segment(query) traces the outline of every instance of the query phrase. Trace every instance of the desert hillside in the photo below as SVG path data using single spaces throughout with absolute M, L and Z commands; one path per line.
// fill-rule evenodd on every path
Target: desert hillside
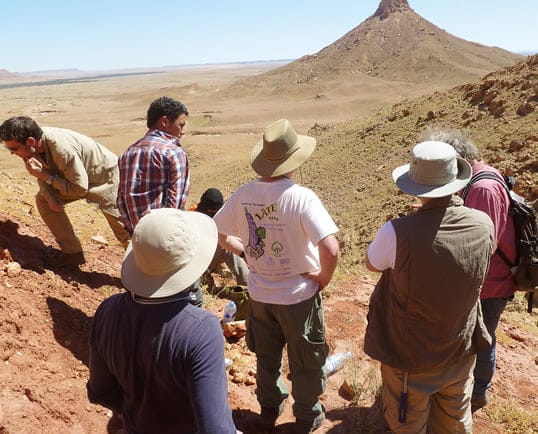
M 384 108 L 368 119 L 338 125 L 320 123 L 309 131 L 318 137 L 318 151 L 300 172 L 303 182 L 317 190 L 329 205 L 330 211 L 338 218 L 342 231 L 345 261 L 351 264 L 360 262 L 367 244 L 384 221 L 406 211 L 413 199 L 398 192 L 392 181 L 391 172 L 397 166 L 408 162 L 409 152 L 420 134 L 428 127 L 460 128 L 469 132 L 482 153 L 483 159 L 507 174 L 515 176 L 517 180 L 515 191 L 536 204 L 538 196 L 538 134 L 536 129 L 538 113 L 538 54 L 515 65 L 487 75 L 478 81 Z
M 286 85 L 310 83 L 339 77 L 346 80 L 358 80 L 364 74 L 374 77 L 418 83 L 428 81 L 435 83 L 456 84 L 465 82 L 521 60 L 521 56 L 496 47 L 489 47 L 454 36 L 418 15 L 410 6 L 407 0 L 382 0 L 374 14 L 336 41 L 314 54 L 305 56 L 290 64 L 248 80 L 249 84 L 268 85 Z
M 117 153 L 144 134 L 147 104 L 163 93 L 186 102 L 191 113 L 184 142 L 192 171 L 192 189 L 187 206 L 194 204 L 206 187 L 219 187 L 226 196 L 255 176 L 248 163 L 249 152 L 266 124 L 281 117 L 288 117 L 300 133 L 308 133 L 318 138 L 318 148 L 297 174 L 297 181 L 315 190 L 338 222 L 342 257 L 333 283 L 324 292 L 328 342 L 332 352 L 352 351 L 353 356 L 344 369 L 329 379 L 327 391 L 321 398 L 327 410 L 327 419 L 319 431 L 333 434 L 387 432 L 379 399 L 380 386 L 377 365 L 362 352 L 368 300 L 377 277 L 366 272 L 361 264 L 366 247 L 383 221 L 407 210 L 414 199 L 398 192 L 391 180 L 391 169 L 406 162 L 417 137 L 428 127 L 439 126 L 468 129 L 487 161 L 519 180 L 515 190 L 536 204 L 538 197 L 538 135 L 537 131 L 538 77 L 538 56 L 531 56 L 517 63 L 443 91 L 429 92 L 427 85 L 406 83 L 360 73 L 363 92 L 351 95 L 354 84 L 344 80 L 330 92 L 294 84 L 291 91 L 227 86 L 246 76 L 259 76 L 268 66 L 201 68 L 141 76 L 111 77 L 79 83 L 0 89 L 0 119 L 18 115 L 33 116 L 40 124 L 71 128 L 93 136 Z M 118 275 L 123 253 L 100 212 L 81 200 L 67 206 L 67 210 L 82 241 L 87 263 L 77 270 L 47 267 L 43 258 L 47 250 L 57 245 L 36 211 L 34 200 L 37 187 L 19 159 L 0 149 L 0 204 L 0 434 L 56 431 L 68 434 L 118 432 L 112 412 L 87 402 L 85 386 L 88 376 L 88 335 L 95 309 L 104 298 L 124 290 Z M 476 433 L 536 433 L 538 424 L 537 313 L 527 314 L 522 293 L 504 312 L 498 331 L 498 369 L 493 384 L 491 404 L 473 416 Z M 244 338 L 238 337 L 226 342 L 226 356 L 234 362 L 228 372 L 229 402 L 239 429 L 246 433 L 256 433 L 255 422 L 260 409 L 255 400 L 255 358 L 245 347 Z M 379 23 L 411 14 L 407 1 L 382 1 L 372 20 Z M 204 307 L 220 317 L 227 300 L 206 292 Z M 274 432 L 288 434 L 293 421 L 290 398 Z M 220 290 L 235 283 L 225 270 L 215 277 Z

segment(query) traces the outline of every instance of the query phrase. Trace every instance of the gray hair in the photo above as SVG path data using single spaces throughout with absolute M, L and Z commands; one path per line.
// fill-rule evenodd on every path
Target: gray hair
M 465 159 L 471 164 L 476 160 L 480 160 L 481 159 L 479 151 L 475 144 L 472 141 L 469 134 L 456 129 L 441 129 L 428 127 L 424 133 L 419 136 L 419 141 L 438 141 L 446 143 L 450 145 L 455 149 L 459 156 Z

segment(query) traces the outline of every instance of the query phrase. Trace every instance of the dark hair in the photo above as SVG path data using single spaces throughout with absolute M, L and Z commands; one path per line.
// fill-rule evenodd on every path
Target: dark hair
M 197 207 L 197 211 L 201 212 L 211 217 L 213 217 L 219 209 L 223 206 L 224 202 L 223 196 L 221 192 L 217 189 L 213 188 L 208 188 L 202 195 L 199 203 Z
M 188 111 L 185 105 L 178 101 L 165 96 L 157 99 L 150 104 L 147 113 L 147 128 L 153 128 L 157 122 L 162 116 L 166 116 L 170 121 L 174 121 L 182 114 L 189 115 Z
M 32 137 L 37 140 L 41 139 L 43 132 L 35 120 L 29 117 L 23 116 L 9 118 L 0 125 L 0 140 L 5 141 L 14 140 L 25 145 L 27 138 Z

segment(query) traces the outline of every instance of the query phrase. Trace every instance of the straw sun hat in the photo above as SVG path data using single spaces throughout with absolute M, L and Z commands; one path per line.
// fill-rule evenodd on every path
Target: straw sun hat
M 200 277 L 210 264 L 216 248 L 218 235 L 216 226 L 212 219 L 204 214 L 192 211 L 183 211 L 171 208 L 153 209 L 140 219 L 134 230 L 131 242 L 127 248 L 123 261 L 121 271 L 121 279 L 127 289 L 136 295 L 148 298 L 160 298 L 174 295 L 188 288 Z
M 290 172 L 296 169 L 306 162 L 316 147 L 316 139 L 312 137 L 297 134 L 288 120 L 282 119 L 272 123 L 265 128 L 262 139 L 255 145 L 251 152 L 251 166 L 261 177 L 276 177 Z
M 392 173 L 393 179 L 399 188 L 404 192 L 418 197 L 437 198 L 452 195 L 465 187 L 472 175 L 472 170 L 470 164 L 462 158 L 458 157 L 453 147 L 445 143 L 436 141 L 427 141 L 418 144 L 414 147 L 411 156 L 411 163 L 396 168 Z

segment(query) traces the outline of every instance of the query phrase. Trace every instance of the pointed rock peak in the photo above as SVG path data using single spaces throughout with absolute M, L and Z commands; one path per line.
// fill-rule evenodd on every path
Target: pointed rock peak
M 391 13 L 398 12 L 406 11 L 411 9 L 409 5 L 407 0 L 381 0 L 381 1 L 376 11 L 373 16 L 381 18 L 379 19 L 384 19 L 388 17 Z

